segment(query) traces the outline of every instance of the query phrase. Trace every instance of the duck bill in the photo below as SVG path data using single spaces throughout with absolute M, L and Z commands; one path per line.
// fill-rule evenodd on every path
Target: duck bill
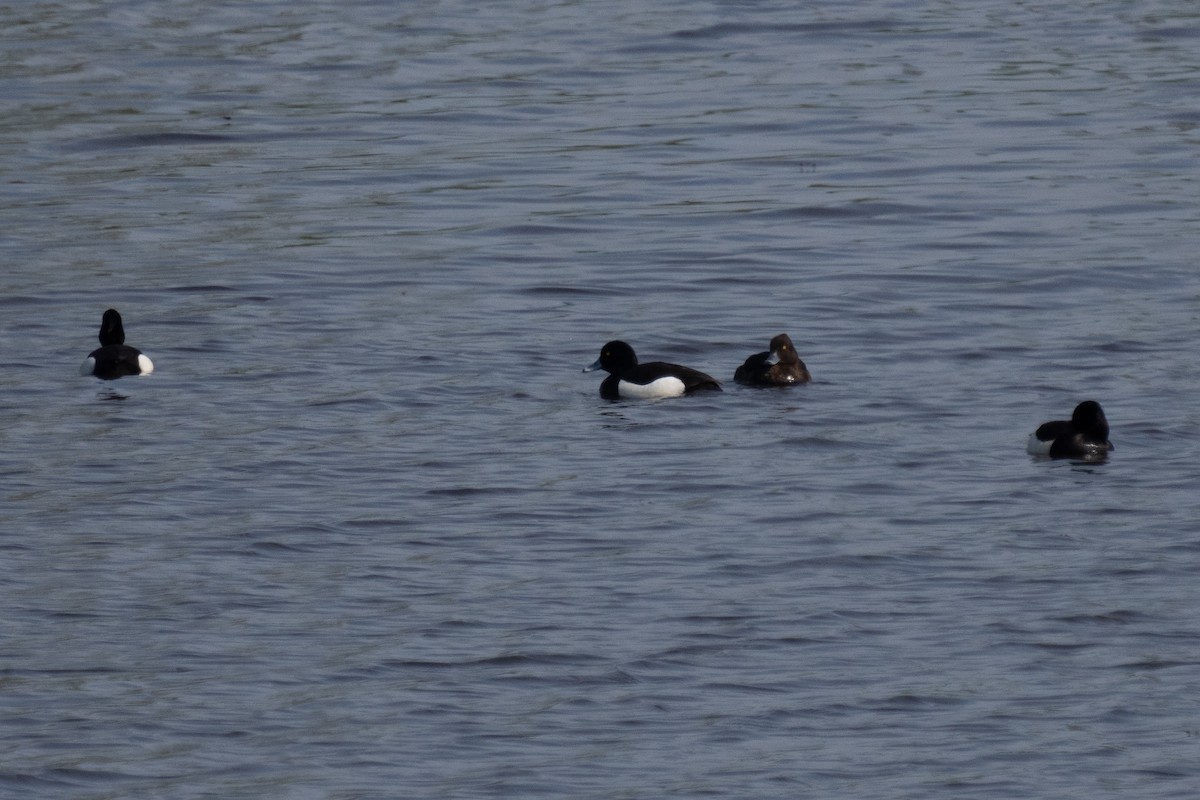
M 583 368 L 582 372 L 586 373 L 588 372 L 595 371 L 601 368 L 601 362 L 599 358 L 589 366 Z

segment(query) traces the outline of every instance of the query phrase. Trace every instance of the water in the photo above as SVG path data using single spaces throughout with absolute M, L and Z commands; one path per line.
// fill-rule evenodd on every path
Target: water
M 27 798 L 726 797 L 1193 798 L 1200 789 L 1197 473 L 1195 228 L 1199 11 L 1179 0 L 1131 4 L 903 3 L 397 4 L 168 3 L 19 4 L 1 9 L 3 133 L 0 420 L 0 795 Z M 646 404 L 601 402 L 598 375 L 580 373 L 609 338 L 627 338 L 644 358 L 682 362 L 724 378 L 779 331 L 789 331 L 816 381 L 788 392 L 748 389 Z M 1089 396 L 1105 405 L 1117 450 L 1105 464 L 1037 461 L 1022 452 L 1028 432 Z M 108 306 L 122 310 L 129 341 L 155 359 L 154 376 L 105 384 L 75 375 Z

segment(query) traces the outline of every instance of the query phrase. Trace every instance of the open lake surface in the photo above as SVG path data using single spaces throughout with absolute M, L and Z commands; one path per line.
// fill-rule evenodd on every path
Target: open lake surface
M 803 798 L 1188 799 L 1200 797 L 1200 109 L 1200 9 L 1193 0 L 1065 2 L 466 2 L 64 1 L 0 5 L 0 334 L 0 798 L 81 798 Z M 688 364 L 726 381 L 725 391 L 649 403 L 600 400 L 601 373 L 580 373 L 616 337 L 646 359 Z M 1087 398 L 1103 404 L 1117 450 L 1103 463 L 1042 460 L 1023 452 L 1027 434 Z M 123 312 L 128 340 L 155 360 L 153 375 L 105 383 L 77 373 L 108 306 Z M 815 380 L 787 391 L 734 385 L 734 368 L 786 330 Z

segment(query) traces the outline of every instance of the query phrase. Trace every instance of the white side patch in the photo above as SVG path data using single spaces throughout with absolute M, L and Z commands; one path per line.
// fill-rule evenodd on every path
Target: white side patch
M 643 399 L 650 399 L 680 396 L 684 394 L 685 386 L 681 379 L 670 376 L 664 376 L 648 384 L 642 385 L 627 382 L 623 380 L 618 383 L 619 396 L 624 398 Z
M 91 357 L 87 357 L 81 364 L 79 370 L 79 374 L 86 376 L 94 374 L 95 366 L 95 359 Z
M 1048 455 L 1054 442 L 1054 439 L 1043 441 L 1038 439 L 1035 432 L 1029 436 L 1027 444 L 1027 453 L 1034 455 Z
M 148 374 L 153 372 L 154 366 L 150 358 L 143 354 L 139 354 L 138 359 L 138 364 L 141 371 L 140 374 L 143 375 Z

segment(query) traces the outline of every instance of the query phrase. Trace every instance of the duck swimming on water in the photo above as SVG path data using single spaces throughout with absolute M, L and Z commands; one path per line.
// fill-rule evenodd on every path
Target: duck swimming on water
M 587 372 L 600 369 L 610 373 L 600 385 L 600 396 L 606 399 L 648 399 L 678 396 L 701 390 L 722 391 L 718 381 L 706 374 L 684 366 L 662 362 L 639 363 L 633 348 L 624 341 L 614 340 L 604 345 L 598 359 L 582 371 Z
M 104 312 L 98 338 L 101 346 L 90 353 L 80 367 L 80 375 L 91 375 L 106 380 L 110 380 L 133 375 L 144 375 L 153 372 L 154 366 L 151 359 L 135 348 L 124 344 L 125 337 L 121 316 L 116 310 L 110 308 Z
M 734 380 L 740 383 L 757 386 L 789 386 L 809 382 L 811 375 L 803 361 L 799 358 L 789 336 L 785 332 L 773 337 L 769 345 L 769 350 L 752 355 L 736 370 Z
M 1034 455 L 1045 455 L 1055 458 L 1075 458 L 1099 461 L 1115 448 L 1109 440 L 1109 427 L 1103 410 L 1097 401 L 1088 400 L 1077 404 L 1070 420 L 1055 420 L 1040 425 L 1028 439 L 1027 452 Z

